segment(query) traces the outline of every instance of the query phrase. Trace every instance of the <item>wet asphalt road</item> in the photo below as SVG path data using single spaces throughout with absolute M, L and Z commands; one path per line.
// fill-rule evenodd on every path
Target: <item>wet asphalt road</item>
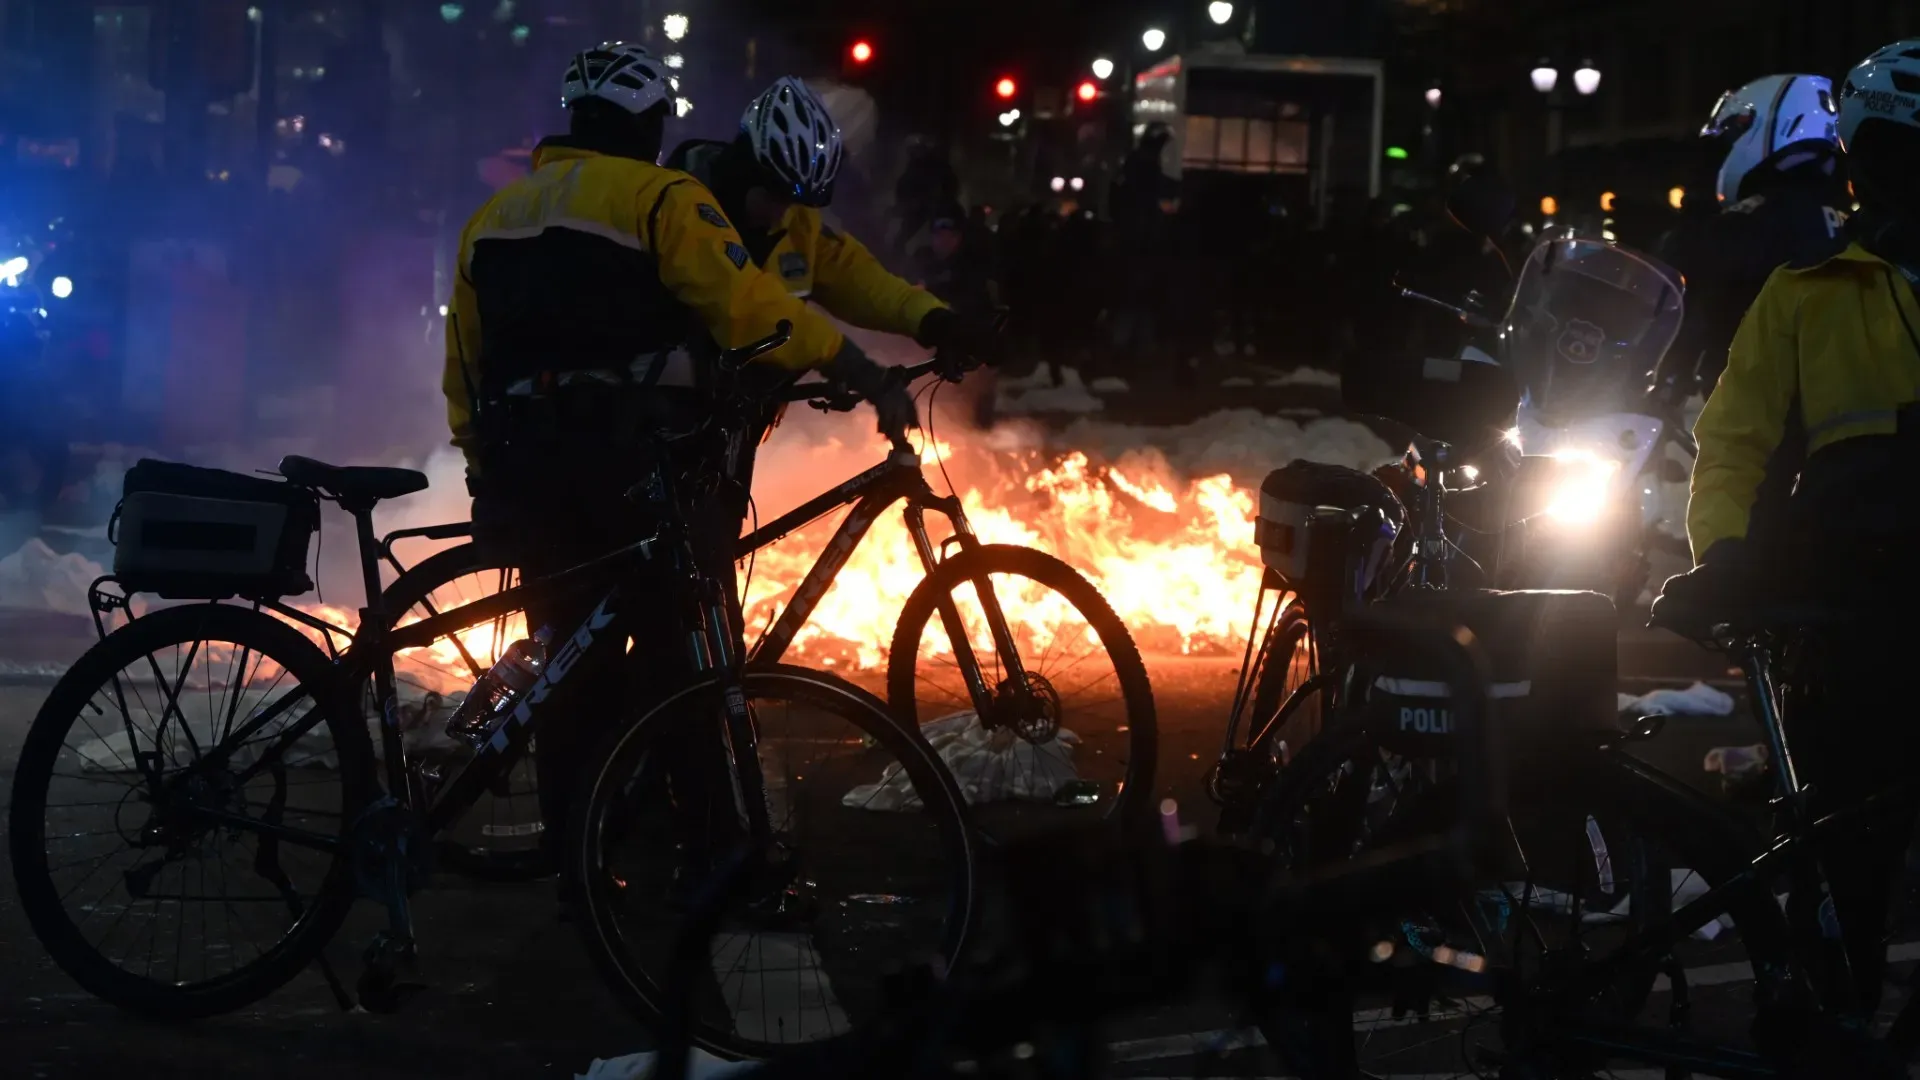
M 341 1014 L 320 976 L 311 970 L 265 1001 L 236 1015 L 180 1027 L 145 1022 L 90 999 L 50 962 L 28 930 L 12 890 L 10 870 L 0 868 L 0 1075 L 29 1078 L 112 1077 L 549 1077 L 582 1072 L 592 1059 L 643 1049 L 648 1036 L 597 983 L 571 927 L 558 921 L 550 886 L 479 884 L 445 876 L 417 902 L 422 953 L 419 979 L 428 986 L 397 1015 Z M 1161 658 L 1151 662 L 1162 729 L 1161 787 L 1187 809 L 1187 820 L 1206 828 L 1212 815 L 1197 784 L 1216 751 L 1221 720 L 1232 690 L 1232 661 Z M 1217 1006 L 1191 1004 L 1129 1019 L 1114 1035 L 1121 1072 L 1140 1076 L 1263 1075 L 1271 1068 L 1255 1050 L 1203 1066 L 1193 1055 L 1192 1034 L 1231 1029 L 1234 1018 Z M 1700 676 L 1725 676 L 1723 664 L 1672 638 L 1629 630 L 1622 637 L 1622 672 L 1633 689 Z M 1692 720 L 1671 725 L 1652 753 L 1677 775 L 1696 776 L 1706 747 L 1755 740 L 1757 731 L 1739 715 L 1727 720 Z M 45 689 L 30 685 L 0 686 L 0 796 L 9 789 L 12 762 Z M 372 907 L 362 903 L 329 954 L 349 981 L 358 967 L 357 952 L 379 924 Z M 1423 1073 L 1453 1075 L 1459 1055 L 1438 1049 Z M 1688 966 L 1726 963 L 1728 947 L 1704 946 Z M 25 649 L 59 656 L 63 645 L 42 636 Z

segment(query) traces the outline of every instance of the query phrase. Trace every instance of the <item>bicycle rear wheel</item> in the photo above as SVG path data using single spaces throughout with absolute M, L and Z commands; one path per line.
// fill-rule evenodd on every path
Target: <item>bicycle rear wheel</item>
M 189 1019 L 231 1011 L 266 996 L 299 973 L 335 933 L 355 897 L 346 834 L 376 788 L 369 736 L 324 653 L 284 621 L 238 606 L 197 604 L 160 610 L 131 621 L 84 654 L 52 690 L 29 731 L 13 781 L 9 840 L 14 877 L 26 917 L 56 963 L 89 992 L 130 1010 L 166 1019 Z
M 567 875 L 581 906 L 575 918 L 588 952 L 620 1000 L 646 1022 L 657 1025 L 673 1001 L 688 1003 L 693 1044 L 732 1057 L 764 1057 L 786 1046 L 841 1034 L 884 1007 L 884 973 L 923 956 L 952 962 L 964 947 L 974 919 L 975 867 L 965 808 L 951 778 L 926 743 L 894 720 L 879 701 L 832 675 L 777 665 L 745 672 L 742 684 L 755 721 L 780 869 L 751 884 L 747 898 L 729 908 L 697 986 L 669 986 L 665 975 L 688 903 L 735 840 L 686 815 L 686 753 L 668 743 L 684 732 L 712 731 L 723 715 L 717 681 L 710 676 L 692 683 L 621 726 L 606 743 L 569 827 Z
M 1157 723 L 1150 681 L 1130 633 L 1095 587 L 1065 563 L 1038 550 L 991 544 L 961 552 L 943 561 L 915 588 L 900 614 L 888 660 L 888 703 L 932 740 L 962 786 L 982 833 L 996 842 L 1041 829 L 1144 814 L 1156 801 Z M 982 590 L 990 591 L 1006 621 L 1025 684 L 1013 675 L 1014 665 L 988 626 Z M 962 627 L 965 650 L 956 648 L 943 607 Z
M 538 800 L 537 735 L 527 751 L 461 818 L 435 839 L 438 864 L 454 872 L 489 880 L 530 880 L 556 872 L 543 847 L 544 826 Z M 493 666 L 508 646 L 528 635 L 524 612 L 512 612 L 439 639 L 423 649 L 405 650 L 394 655 L 396 682 L 402 698 L 403 720 L 412 721 L 409 744 L 430 750 L 442 741 L 440 729 L 463 693 Z M 469 542 L 438 552 L 409 569 L 386 588 L 383 598 L 389 618 L 397 626 L 409 624 L 500 592 L 519 583 L 519 572 L 483 555 Z M 449 743 L 449 754 L 459 751 Z

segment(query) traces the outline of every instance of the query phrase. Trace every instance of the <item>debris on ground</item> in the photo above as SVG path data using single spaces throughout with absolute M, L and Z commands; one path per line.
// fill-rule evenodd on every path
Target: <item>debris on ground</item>
M 1665 716 L 1728 716 L 1734 711 L 1734 702 L 1731 696 L 1702 682 L 1696 682 L 1685 689 L 1663 688 L 1638 696 L 1623 693 L 1618 695 L 1618 712 L 1638 716 L 1660 715 Z
M 1078 777 L 1071 755 L 1080 738 L 1068 729 L 1059 729 L 1057 736 L 1040 743 L 1029 742 L 1007 728 L 988 732 L 975 713 L 967 710 L 923 725 L 920 731 L 943 760 L 969 805 L 1011 800 L 1049 802 Z M 899 762 L 891 763 L 876 783 L 856 786 L 841 801 L 847 807 L 889 811 L 917 810 L 921 804 Z
M 650 1051 L 609 1059 L 594 1059 L 585 1074 L 576 1075 L 576 1080 L 645 1080 L 652 1075 L 656 1054 Z M 696 1048 L 691 1051 L 687 1075 L 690 1080 L 713 1080 L 741 1074 L 759 1063 L 728 1061 L 718 1058 Z

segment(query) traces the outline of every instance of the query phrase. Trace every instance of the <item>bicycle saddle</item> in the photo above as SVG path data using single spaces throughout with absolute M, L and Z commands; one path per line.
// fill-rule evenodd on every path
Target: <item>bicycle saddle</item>
M 377 500 L 394 498 L 427 489 L 429 479 L 419 471 L 388 467 L 352 467 L 336 466 L 303 456 L 291 455 L 280 460 L 279 471 L 289 482 L 337 498 L 352 500 Z

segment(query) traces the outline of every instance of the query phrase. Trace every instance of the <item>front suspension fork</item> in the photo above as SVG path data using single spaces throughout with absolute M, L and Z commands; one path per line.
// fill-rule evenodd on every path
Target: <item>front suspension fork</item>
M 995 704 L 995 687 L 989 685 L 951 593 L 938 598 L 935 605 L 978 715 L 986 725 Z M 972 579 L 999 661 L 1004 686 L 1011 686 L 1016 694 L 1025 695 L 1028 687 L 1027 675 L 1004 612 L 999 603 L 989 575 L 982 574 Z M 927 534 L 923 507 L 909 505 L 904 515 L 917 552 L 930 577 L 941 562 Z M 935 507 L 950 519 L 956 540 L 964 553 L 980 546 L 956 498 L 935 502 Z

